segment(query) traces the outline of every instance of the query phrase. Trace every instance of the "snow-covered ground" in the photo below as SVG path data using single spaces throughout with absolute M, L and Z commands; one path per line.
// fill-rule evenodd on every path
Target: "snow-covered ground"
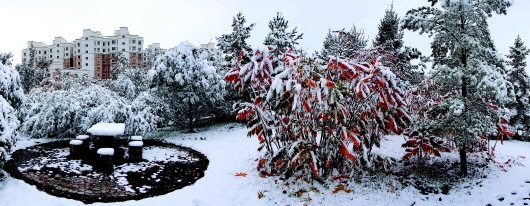
M 231 205 L 379 205 L 484 205 L 488 204 L 497 205 L 505 205 L 511 203 L 522 205 L 530 201 L 523 198 L 530 198 L 530 164 L 530 143 L 513 141 L 496 147 L 497 161 L 502 164 L 490 165 L 491 169 L 486 178 L 472 182 L 481 183 L 471 187 L 466 184 L 452 188 L 448 195 L 437 194 L 421 195 L 414 187 L 406 187 L 397 189 L 384 176 L 381 181 L 355 183 L 355 181 L 350 182 L 347 187 L 352 190 L 351 194 L 341 191 L 336 193 L 332 192 L 339 183 L 332 182 L 329 186 L 292 183 L 288 185 L 275 178 L 260 178 L 255 168 L 256 160 L 259 156 L 256 150 L 258 146 L 256 138 L 246 138 L 246 128 L 239 124 L 232 123 L 215 126 L 193 134 L 174 132 L 161 133 L 160 137 L 170 142 L 189 147 L 199 151 L 206 155 L 211 162 L 203 177 L 192 185 L 165 195 L 139 200 L 134 200 L 116 203 L 97 203 L 93 205 L 154 205 L 158 206 L 171 205 Z M 18 179 L 10 178 L 0 184 L 0 206 L 37 205 L 84 205 L 81 202 L 49 195 Z M 395 157 L 401 157 L 403 151 L 400 147 L 402 137 L 390 136 L 385 139 L 383 146 L 393 151 Z M 16 148 L 26 147 L 35 144 L 32 140 L 22 140 Z M 307 189 L 300 197 L 291 194 L 299 189 Z M 246 173 L 246 176 L 235 176 L 239 173 Z M 258 193 L 263 194 L 262 198 L 258 198 Z M 504 198 L 502 202 L 497 199 Z

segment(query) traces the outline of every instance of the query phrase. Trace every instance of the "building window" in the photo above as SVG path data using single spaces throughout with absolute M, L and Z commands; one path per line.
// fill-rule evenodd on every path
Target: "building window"
M 23 55 L 26 56 L 26 53 L 24 51 Z
M 122 45 L 125 45 L 125 42 L 122 42 Z
M 79 66 L 80 64 L 80 62 L 76 62 L 78 63 Z
M 116 47 L 112 47 L 112 51 L 115 51 L 116 49 Z
M 133 44 L 137 42 L 136 41 L 134 38 L 132 41 Z
M 65 51 L 68 51 L 70 49 L 67 47 L 65 47 Z
M 133 51 L 136 50 L 136 46 L 133 46 L 132 49 Z
M 85 47 L 88 47 L 88 44 L 85 44 Z
M 125 38 L 125 35 L 122 35 L 122 38 Z
M 88 57 L 85 57 L 85 60 L 88 60 Z
M 52 55 L 50 55 L 50 58 L 52 58 Z
M 131 53 L 131 57 L 135 57 L 136 55 L 136 53 Z
M 98 65 L 97 70 L 100 70 L 100 67 Z
M 80 47 L 80 43 L 77 43 L 77 47 Z
M 88 66 L 88 63 L 84 64 L 87 66 Z
M 141 45 L 142 41 L 138 41 L 138 45 Z
M 59 59 L 59 56 L 57 56 L 57 59 Z
M 125 51 L 125 48 L 123 48 L 122 51 Z
M 85 40 L 88 40 L 88 37 L 85 37 Z
M 46 51 L 44 51 L 44 54 L 46 54 Z
M 37 52 L 40 54 L 41 54 L 41 51 Z
M 78 48 L 77 53 L 80 53 L 80 49 L 79 50 Z
M 58 53 L 61 51 L 57 50 L 57 54 Z
M 100 54 L 96 54 L 96 58 L 99 58 L 100 56 Z
M 88 50 L 86 50 L 85 53 L 88 53 Z
M 103 49 L 103 52 L 106 52 L 106 49 Z
M 99 41 L 97 41 L 97 45 L 100 45 L 101 42 Z
M 116 44 L 116 40 L 112 40 L 112 44 Z

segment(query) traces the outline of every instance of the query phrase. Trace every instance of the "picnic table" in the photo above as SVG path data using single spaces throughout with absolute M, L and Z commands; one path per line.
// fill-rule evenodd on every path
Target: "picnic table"
M 92 139 L 93 143 L 96 148 L 117 148 L 118 146 L 117 142 L 117 138 L 124 135 L 125 131 L 125 123 L 97 123 L 86 131 L 91 134 L 93 138 Z

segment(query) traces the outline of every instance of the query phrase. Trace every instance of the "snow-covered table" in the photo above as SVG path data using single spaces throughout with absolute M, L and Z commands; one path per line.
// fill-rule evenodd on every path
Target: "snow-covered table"
M 95 145 L 96 148 L 108 147 L 111 148 L 117 148 L 118 146 L 116 142 L 116 137 L 118 137 L 124 135 L 125 131 L 125 124 L 123 123 L 97 123 L 87 130 L 87 132 L 91 134 L 93 137 L 93 141 Z
M 92 135 L 99 136 L 114 136 L 114 137 L 123 135 L 125 132 L 125 124 L 123 123 L 97 123 L 97 124 L 88 129 L 87 132 L 91 133 Z

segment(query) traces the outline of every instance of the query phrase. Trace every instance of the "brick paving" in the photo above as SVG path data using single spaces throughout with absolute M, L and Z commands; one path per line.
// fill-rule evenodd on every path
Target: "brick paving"
M 90 166 L 96 161 L 72 160 L 67 155 L 68 141 L 61 141 L 38 145 L 17 151 L 12 154 L 12 159 L 7 162 L 5 168 L 13 177 L 21 179 L 52 195 L 79 200 L 85 203 L 102 202 L 113 202 L 150 197 L 165 194 L 180 188 L 190 185 L 203 176 L 208 164 L 207 158 L 202 154 L 189 148 L 174 145 L 155 141 L 145 141 L 146 146 L 159 148 L 171 148 L 175 151 L 191 155 L 189 158 L 181 157 L 163 161 L 150 162 L 146 160 L 137 163 L 124 161 L 115 166 L 115 171 L 110 174 L 103 174 Z

